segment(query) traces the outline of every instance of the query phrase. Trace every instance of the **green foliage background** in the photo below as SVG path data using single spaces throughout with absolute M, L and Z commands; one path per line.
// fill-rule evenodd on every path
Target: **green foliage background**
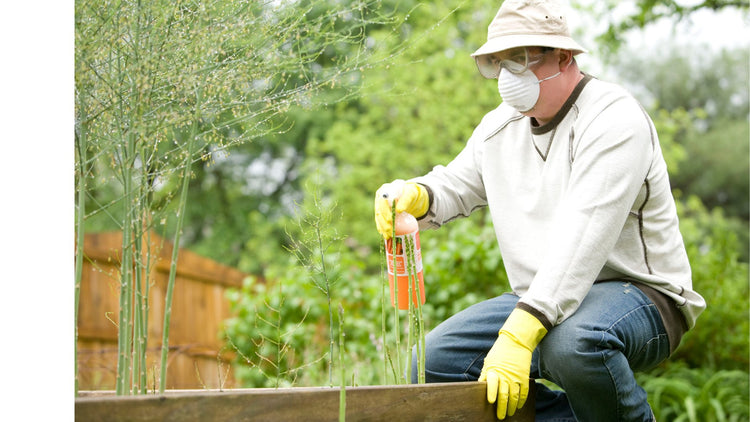
M 210 116 L 199 121 L 205 135 L 190 168 L 189 198 L 182 246 L 252 274 L 242 289 L 229 295 L 236 316 L 227 322 L 222 338 L 239 353 L 236 376 L 246 387 L 329 384 L 329 300 L 345 309 L 346 362 L 333 364 L 354 385 L 391 383 L 395 380 L 383 349 L 393 344 L 393 333 L 382 331 L 383 262 L 379 236 L 373 227 L 372 196 L 380 184 L 398 178 L 411 178 L 449 161 L 462 148 L 480 118 L 500 101 L 495 84 L 480 77 L 468 55 L 484 41 L 488 24 L 499 4 L 488 0 L 456 2 L 381 1 L 344 7 L 340 1 L 278 2 L 293 31 L 282 32 L 273 25 L 243 26 L 241 1 L 234 9 L 216 3 L 210 14 L 229 17 L 197 51 L 175 51 L 173 73 L 207 53 L 226 70 L 211 76 L 211 101 L 203 108 L 188 99 L 173 100 L 160 89 L 143 111 L 163 110 L 166 114 L 140 127 L 144 144 L 162 148 L 179 138 L 183 107 Z M 641 377 L 659 420 L 746 420 L 748 416 L 749 325 L 748 290 L 748 143 L 748 48 L 704 52 L 696 62 L 687 48 L 647 55 L 627 51 L 614 32 L 606 32 L 590 54 L 605 53 L 617 81 L 633 88 L 654 119 L 671 172 L 683 234 L 693 269 L 694 288 L 706 297 L 709 306 L 670 361 Z M 460 309 L 509 289 L 488 214 L 482 211 L 438 230 L 421 232 L 426 284 L 425 326 L 429 329 Z M 105 121 L 89 149 L 93 156 L 89 196 L 96 205 L 86 216 L 86 230 L 120 229 L 123 193 L 110 167 L 117 138 Z M 295 241 L 310 236 L 304 217 L 317 210 L 334 213 L 325 234 L 335 241 L 323 253 L 333 285 L 327 296 L 288 250 Z M 153 162 L 164 168 L 159 186 L 153 185 L 150 210 L 156 217 L 152 227 L 168 235 L 173 231 L 170 213 L 181 173 L 166 155 Z M 93 95 L 77 102 L 77 123 L 113 110 L 107 104 L 119 104 L 117 93 L 86 88 L 102 86 L 84 68 L 76 70 L 78 90 Z M 610 25 L 618 31 L 639 28 L 665 12 L 688 13 L 670 1 L 636 3 L 634 14 Z M 228 51 L 250 51 L 263 45 L 268 56 L 251 56 L 234 69 Z M 81 30 L 76 51 L 93 42 L 90 33 Z M 167 85 L 178 94 L 192 92 L 176 82 Z M 386 325 L 394 324 L 392 312 L 385 314 Z M 224 51 L 212 51 L 211 45 L 222 45 Z M 342 39 L 331 35 L 345 28 Z M 165 73 L 178 82 L 179 74 Z M 736 10 L 747 16 L 747 7 Z

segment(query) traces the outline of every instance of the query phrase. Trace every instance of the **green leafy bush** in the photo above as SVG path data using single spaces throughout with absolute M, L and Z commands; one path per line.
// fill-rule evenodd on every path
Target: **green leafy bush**
M 724 217 L 720 209 L 715 209 L 709 212 L 697 197 L 691 197 L 684 201 L 678 201 L 678 209 L 681 219 L 681 229 L 692 268 L 694 289 L 706 299 L 707 308 L 698 319 L 695 328 L 687 333 L 672 359 L 685 361 L 690 367 L 701 367 L 715 370 L 722 369 L 734 369 L 747 371 L 750 366 L 748 361 L 749 355 L 748 334 L 750 330 L 749 312 L 748 263 L 737 260 L 740 248 L 736 231 L 730 220 Z
M 747 421 L 750 417 L 750 411 L 748 406 L 750 383 L 750 377 L 746 371 L 734 370 L 715 370 L 704 368 L 688 368 L 683 364 L 668 366 L 647 374 L 638 375 L 639 382 L 647 392 L 651 406 L 658 421 L 714 422 L 735 421 Z
M 241 290 L 233 291 L 228 295 L 235 317 L 227 321 L 225 330 L 229 345 L 238 352 L 236 376 L 240 384 L 246 387 L 307 386 L 329 385 L 327 358 L 329 353 L 327 299 L 316 288 L 304 280 L 307 274 L 290 262 L 290 267 L 284 272 L 271 271 L 273 282 L 263 283 L 249 279 Z M 380 277 L 365 275 L 354 266 L 345 265 L 346 260 L 340 260 L 338 268 L 346 268 L 341 280 L 332 291 L 333 302 L 341 305 L 346 314 L 344 325 L 346 339 L 345 364 L 349 385 L 374 385 L 392 383 L 393 373 L 398 372 L 384 356 L 383 348 L 388 346 L 392 357 L 394 337 L 390 331 L 383 336 L 382 327 L 381 298 L 383 283 Z M 393 327 L 392 309 L 389 304 L 385 315 L 387 327 Z M 401 317 L 403 333 L 409 322 Z M 333 330 L 336 338 L 340 335 L 337 325 Z
M 242 288 L 228 293 L 234 317 L 225 322 L 225 334 L 228 346 L 237 352 L 239 365 L 235 365 L 235 376 L 240 384 L 249 387 L 285 387 L 304 382 L 303 377 L 310 368 L 317 367 L 318 372 L 325 374 L 325 366 L 321 363 L 324 357 L 321 347 L 326 345 L 314 341 L 318 335 L 319 324 L 325 321 L 325 308 L 321 306 L 312 306 L 303 299 L 308 296 L 314 294 L 309 286 L 297 284 L 287 286 L 287 281 L 280 278 L 272 286 L 251 277 L 245 280 Z M 321 386 L 324 380 L 315 380 Z

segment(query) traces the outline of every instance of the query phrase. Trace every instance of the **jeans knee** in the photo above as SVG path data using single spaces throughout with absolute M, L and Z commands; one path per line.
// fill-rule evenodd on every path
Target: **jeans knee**
M 460 372 L 461 368 L 454 367 L 455 358 L 451 353 L 447 343 L 441 338 L 435 338 L 429 334 L 425 337 L 425 368 L 427 372 Z M 417 359 L 417 351 L 415 347 L 413 351 L 413 365 L 416 365 Z
M 485 352 L 471 348 L 465 350 L 457 344 L 453 343 L 442 337 L 427 334 L 425 344 L 425 374 L 427 382 L 456 382 L 476 380 L 479 375 Z M 418 358 L 416 348 L 412 352 L 412 376 L 417 377 L 417 366 Z
M 590 328 L 561 324 L 551 330 L 539 345 L 540 370 L 545 377 L 550 377 L 559 381 L 565 379 L 573 382 L 577 379 L 586 379 L 581 376 L 590 370 L 595 371 L 604 364 L 602 350 L 607 348 L 605 339 L 607 333 Z

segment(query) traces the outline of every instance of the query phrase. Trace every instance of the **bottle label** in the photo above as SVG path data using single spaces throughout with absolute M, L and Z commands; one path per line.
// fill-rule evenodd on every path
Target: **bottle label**
M 415 231 L 404 235 L 395 236 L 396 246 L 396 274 L 398 277 L 409 276 L 412 271 L 415 275 L 419 273 L 423 270 L 421 252 L 421 247 L 419 237 L 419 232 Z M 388 272 L 391 277 L 394 273 L 393 268 L 393 239 L 387 239 L 385 243 Z M 409 251 L 409 246 L 411 249 L 411 254 Z

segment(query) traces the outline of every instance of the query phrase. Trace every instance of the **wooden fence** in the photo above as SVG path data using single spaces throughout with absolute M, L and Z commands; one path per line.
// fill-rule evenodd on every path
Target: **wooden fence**
M 234 354 L 221 336 L 223 321 L 231 316 L 226 291 L 231 288 L 240 288 L 246 274 L 186 250 L 180 250 L 174 289 L 169 341 L 170 347 L 167 377 L 167 389 L 231 388 L 235 384 L 230 363 Z M 117 323 L 119 312 L 119 277 L 123 236 L 118 232 L 86 235 L 84 246 L 85 257 L 80 295 L 78 319 L 78 386 L 80 390 L 114 390 L 117 367 Z M 148 322 L 148 355 L 149 390 L 158 385 L 159 368 L 164 312 L 164 303 L 171 261 L 172 244 L 152 234 L 149 249 L 152 263 L 150 273 L 145 275 L 150 284 Z

